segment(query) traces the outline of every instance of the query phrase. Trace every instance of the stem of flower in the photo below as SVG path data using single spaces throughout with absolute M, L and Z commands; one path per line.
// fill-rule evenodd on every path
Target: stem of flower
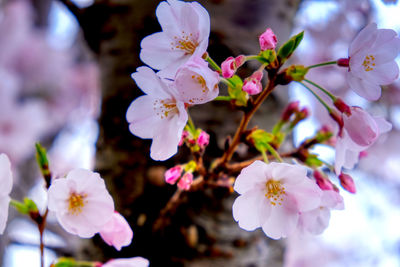
M 279 154 L 271 145 L 267 143 L 266 146 L 268 150 L 278 161 L 282 163 L 283 161 L 283 160 Z
M 191 117 L 188 113 L 188 121 L 187 123 L 189 127 L 193 134 L 194 132 L 195 134 L 196 128 L 192 119 L 191 118 Z
M 266 152 L 267 151 L 260 151 L 262 155 L 264 162 L 268 164 L 269 162 Z
M 228 79 L 226 79 L 222 77 L 220 77 L 220 82 L 221 82 L 230 87 L 235 87 L 235 84 L 231 81 Z
M 213 100 L 216 101 L 230 101 L 233 99 L 229 96 L 218 96 Z
M 208 53 L 206 53 L 207 55 L 206 54 L 205 60 L 210 64 L 212 68 L 220 73 L 221 73 L 221 69 L 217 63 L 208 55 Z
M 336 60 L 334 61 L 330 61 L 317 64 L 306 67 L 309 69 L 319 67 L 330 65 L 334 65 L 338 63 L 337 62 Z
M 308 86 L 301 82 L 299 82 L 301 85 L 305 87 L 308 91 L 314 95 L 314 97 L 316 97 L 319 102 L 326 108 L 329 113 L 331 113 L 331 109 L 327 103 L 320 97 L 310 88 Z
M 315 83 L 307 79 L 305 79 L 303 80 L 310 84 L 322 91 L 324 93 L 331 98 L 333 102 L 335 102 L 337 98 L 336 97 L 336 96 L 331 93 L 327 90 Z

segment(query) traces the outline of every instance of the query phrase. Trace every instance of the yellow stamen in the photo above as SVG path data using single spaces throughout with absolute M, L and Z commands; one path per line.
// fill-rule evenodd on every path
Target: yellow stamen
M 372 70 L 375 68 L 373 68 L 376 64 L 374 63 L 375 59 L 376 58 L 372 55 L 367 55 L 364 60 L 362 64 L 364 68 L 365 71 L 367 72 Z
M 283 204 L 282 203 L 283 199 L 283 195 L 285 195 L 285 189 L 281 183 L 280 181 L 276 181 L 272 179 L 266 182 L 266 186 L 267 192 L 265 195 L 270 201 L 270 203 L 274 206 Z
M 69 213 L 74 214 L 72 215 L 77 215 L 81 213 L 83 208 L 87 202 L 85 199 L 87 196 L 87 194 L 78 194 L 74 192 L 72 193 L 71 193 L 69 198 L 68 201 L 68 209 Z

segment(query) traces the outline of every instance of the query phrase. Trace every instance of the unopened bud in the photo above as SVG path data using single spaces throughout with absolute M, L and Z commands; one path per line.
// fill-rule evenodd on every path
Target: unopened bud
M 340 98 L 336 98 L 336 100 L 334 102 L 334 106 L 342 113 L 344 113 L 349 116 L 351 115 L 351 110 L 349 106 Z
M 179 141 L 178 146 L 182 146 L 185 140 L 189 135 L 188 131 L 183 131 L 182 134 L 180 142 Z
M 295 113 L 298 112 L 299 108 L 299 101 L 293 101 L 288 104 L 282 114 L 281 119 L 284 123 L 285 122 L 289 121 L 291 116 Z
M 250 95 L 254 95 L 259 93 L 262 91 L 262 87 L 261 80 L 263 76 L 263 75 L 262 71 L 256 71 L 249 77 L 245 79 L 242 89 Z
M 354 194 L 355 192 L 356 194 L 356 190 L 355 186 L 354 181 L 351 176 L 347 174 L 341 173 L 339 176 L 340 183 L 343 188 L 349 192 Z
M 191 185 L 193 182 L 193 174 L 189 172 L 187 173 L 185 173 L 179 181 L 177 185 L 180 189 L 185 190 L 189 190 Z
M 237 70 L 245 61 L 246 57 L 242 55 L 239 56 L 235 58 L 229 56 L 221 65 L 222 76 L 225 78 L 230 78 L 234 75 Z
M 329 114 L 332 119 L 339 125 L 339 134 L 340 136 L 344 125 L 344 124 L 342 116 L 340 115 L 336 112 L 332 110 L 331 110 Z
M 317 185 L 323 190 L 334 190 L 334 187 L 331 181 L 325 177 L 322 173 L 318 171 L 314 171 L 314 177 L 316 180 Z
M 165 179 L 166 182 L 170 184 L 175 184 L 178 179 L 179 179 L 182 173 L 183 169 L 179 164 L 178 166 L 176 166 L 167 170 L 164 175 Z
M 349 58 L 341 58 L 337 60 L 337 65 L 343 67 L 349 67 Z
M 275 49 L 276 47 L 277 42 L 277 38 L 274 33 L 270 28 L 267 28 L 265 32 L 264 33 L 260 35 L 259 40 L 260 47 L 262 51 L 266 50 Z
M 210 136 L 205 131 L 201 131 L 197 140 L 197 144 L 203 149 L 209 144 L 209 140 Z

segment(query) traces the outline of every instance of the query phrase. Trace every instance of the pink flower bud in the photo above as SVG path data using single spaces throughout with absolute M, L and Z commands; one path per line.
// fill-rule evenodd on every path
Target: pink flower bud
M 340 183 L 343 188 L 349 192 L 354 194 L 355 192 L 356 194 L 356 190 L 354 182 L 351 176 L 347 174 L 341 173 L 339 176 Z
M 131 244 L 132 239 L 133 235 L 133 232 L 125 218 L 117 212 L 114 212 L 112 219 L 107 223 L 99 233 L 102 238 L 107 245 L 114 246 L 119 252 L 123 246 L 127 246 Z
M 259 93 L 262 91 L 262 87 L 261 80 L 263 76 L 263 75 L 262 71 L 256 71 L 249 77 L 245 79 L 242 89 L 250 95 L 254 95 Z
M 342 116 L 340 115 L 336 112 L 332 110 L 329 114 L 332 119 L 338 124 L 339 128 L 339 136 L 341 136 L 342 131 L 344 124 Z
M 184 142 L 184 141 L 186 138 L 187 136 L 188 138 L 189 133 L 187 131 L 183 131 L 182 134 L 181 139 L 178 145 L 178 146 L 182 146 Z
M 202 148 L 206 147 L 209 143 L 209 139 L 210 137 L 205 131 L 201 131 L 201 132 L 197 140 L 197 144 Z
M 317 185 L 323 190 L 334 190 L 334 188 L 332 182 L 328 179 L 320 172 L 318 171 L 314 171 L 314 177 L 316 180 Z
M 283 112 L 281 118 L 281 120 L 285 122 L 289 121 L 289 120 L 293 113 L 297 112 L 299 109 L 299 101 L 294 101 L 289 103 Z
M 177 180 L 178 180 L 182 173 L 183 169 L 180 165 L 178 165 L 174 167 L 167 170 L 164 175 L 165 179 L 166 182 L 170 184 L 175 184 Z
M 260 35 L 259 40 L 260 47 L 262 51 L 271 49 L 275 49 L 277 42 L 277 38 L 273 32 L 270 28 L 267 28 L 265 32 L 264 33 Z
M 349 106 L 340 98 L 337 98 L 334 102 L 335 107 L 341 112 L 344 113 L 349 116 L 351 115 L 351 110 Z
M 345 67 L 349 67 L 349 58 L 340 58 L 339 60 L 338 58 L 337 64 L 338 66 Z
M 180 189 L 185 190 L 189 190 L 191 185 L 193 182 L 193 174 L 189 172 L 190 173 L 185 173 L 179 181 L 178 184 L 177 184 Z
M 229 57 L 221 64 L 222 76 L 225 78 L 230 78 L 234 75 L 237 70 L 245 61 L 245 56 L 241 55 L 235 58 L 231 57 Z

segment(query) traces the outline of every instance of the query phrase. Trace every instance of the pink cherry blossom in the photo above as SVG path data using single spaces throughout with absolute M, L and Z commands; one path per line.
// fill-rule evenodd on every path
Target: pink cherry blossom
M 147 259 L 140 257 L 134 257 L 132 258 L 127 258 L 113 259 L 102 265 L 100 266 L 103 267 L 145 267 L 149 266 L 149 262 Z
M 193 181 L 193 174 L 189 172 L 187 173 L 185 173 L 179 181 L 177 185 L 178 187 L 179 188 L 183 190 L 189 190 Z
M 179 99 L 184 102 L 190 104 L 200 104 L 208 102 L 212 100 L 219 95 L 219 90 L 218 86 L 219 80 L 219 74 L 208 67 L 208 63 L 203 59 L 197 56 L 193 56 L 183 65 L 178 69 L 176 74 L 174 83 L 177 91 L 179 95 Z
M 105 224 L 99 233 L 102 238 L 108 245 L 113 246 L 119 251 L 120 251 L 122 247 L 130 245 L 133 237 L 133 232 L 131 228 L 125 218 L 118 212 L 114 212 L 112 218 L 109 222 Z
M 74 169 L 67 174 L 66 178 L 60 178 L 53 181 L 48 191 L 48 206 L 49 210 L 55 212 L 58 221 L 65 230 L 71 234 L 75 234 L 83 238 L 89 238 L 103 229 L 104 226 L 112 219 L 114 211 L 114 203 L 112 198 L 106 189 L 104 181 L 98 173 L 83 169 Z
M 261 80 L 263 76 L 263 75 L 262 71 L 256 71 L 249 77 L 245 79 L 242 89 L 246 92 L 251 95 L 254 95 L 259 93 L 262 91 L 262 87 Z
M 391 130 L 392 125 L 383 118 L 381 117 L 372 117 L 369 113 L 358 107 L 350 107 L 351 115 L 343 115 L 343 129 L 337 138 L 336 146 L 335 169 L 336 174 L 339 175 L 342 167 L 352 169 L 358 161 L 360 152 L 364 151 L 373 144 L 374 144 L 380 135 Z
M 154 73 L 154 71 L 147 67 L 139 67 L 136 72 L 132 74 L 132 78 L 134 79 L 138 86 L 146 95 L 139 97 L 132 102 L 127 111 L 126 117 L 128 122 L 130 123 L 129 128 L 133 134 L 141 138 L 148 138 L 153 139 L 150 156 L 155 160 L 165 160 L 177 153 L 177 148 L 182 136 L 182 133 L 188 119 L 188 115 L 183 102 L 179 100 L 177 92 L 171 83 L 167 84 L 167 80 L 162 79 Z
M 6 224 L 8 217 L 8 212 L 10 199 L 9 195 L 12 189 L 13 181 L 11 166 L 10 160 L 6 154 L 2 153 L 1 155 L 0 153 L 0 182 L 1 186 L 0 197 L 0 234 L 3 234 Z
M 183 169 L 180 165 L 173 167 L 167 170 L 164 175 L 165 179 L 166 182 L 170 184 L 175 184 L 176 182 L 181 176 Z
M 201 131 L 201 132 L 197 140 L 197 144 L 202 148 L 204 148 L 209 144 L 209 140 L 210 136 L 205 131 Z
M 168 0 L 160 3 L 157 8 L 156 15 L 161 26 L 162 32 L 155 33 L 144 38 L 141 43 L 141 48 L 140 57 L 143 62 L 153 68 L 159 70 L 163 70 L 164 74 L 173 78 L 177 69 L 187 61 L 192 56 L 201 56 L 206 52 L 208 45 L 208 40 L 210 32 L 210 20 L 208 12 L 198 2 L 188 2 L 173 0 Z
M 262 51 L 266 50 L 275 49 L 277 43 L 277 39 L 273 31 L 269 28 L 268 27 L 264 33 L 260 35 L 259 40 L 260 47 Z
M 261 161 L 256 161 L 242 170 L 234 185 L 234 190 L 240 194 L 233 204 L 233 217 L 238 222 L 240 227 L 246 230 L 251 231 L 261 226 L 265 234 L 274 239 L 286 237 L 295 231 L 299 218 L 299 213 L 313 210 L 320 206 L 322 192 L 315 182 L 308 178 L 306 169 L 298 165 L 293 165 L 285 163 L 276 163 L 274 162 L 267 164 Z
M 312 210 L 301 213 L 299 219 L 298 228 L 302 233 L 307 232 L 313 234 L 320 234 L 328 227 L 330 218 L 330 213 L 331 209 L 344 210 L 344 202 L 342 196 L 337 192 L 333 190 L 323 190 L 322 193 L 321 201 L 320 205 L 316 208 Z
M 231 78 L 235 73 L 238 67 L 239 68 L 245 61 L 245 56 L 241 55 L 235 58 L 233 57 L 228 57 L 226 60 L 221 63 L 221 67 L 222 75 L 224 78 Z
M 395 60 L 400 51 L 400 40 L 394 30 L 388 29 L 377 29 L 376 23 L 372 23 L 367 26 L 358 34 L 349 47 L 349 71 L 347 75 L 348 84 L 356 93 L 368 100 L 375 101 L 381 96 L 381 90 L 380 85 L 387 85 L 393 82 L 398 78 L 399 72 L 399 68 Z

